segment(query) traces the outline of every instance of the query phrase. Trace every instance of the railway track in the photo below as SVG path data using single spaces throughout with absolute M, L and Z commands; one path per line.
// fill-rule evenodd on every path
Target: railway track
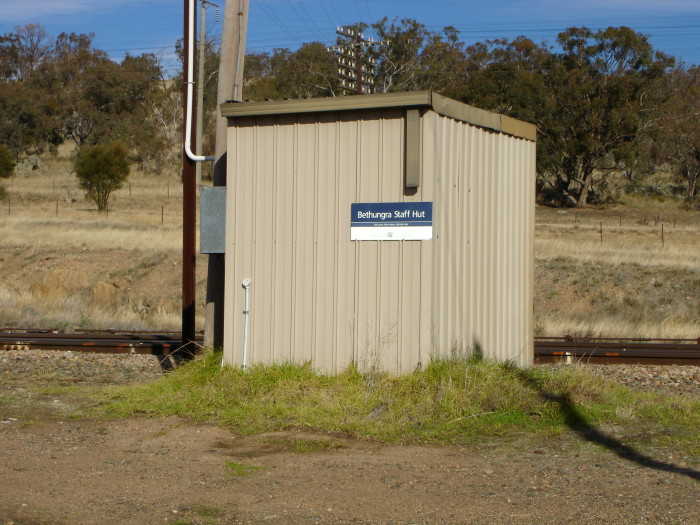
M 562 363 L 655 364 L 676 364 L 700 366 L 700 338 L 695 340 L 684 340 L 678 339 L 654 340 L 598 338 L 577 338 L 567 336 L 563 337 L 541 337 L 535 339 L 535 363 L 557 362 Z M 169 333 L 102 331 L 76 331 L 71 334 L 62 334 L 55 330 L 19 329 L 0 329 L 0 350 L 57 350 L 106 353 L 121 353 L 169 355 L 181 347 L 181 334 L 174 332 Z M 196 339 L 201 343 L 201 333 Z
M 700 338 L 692 340 L 688 339 L 655 339 L 657 340 L 598 338 L 576 338 L 569 336 L 562 337 L 543 337 L 535 339 L 535 363 L 541 363 L 552 362 L 577 363 L 635 364 L 688 365 L 700 366 Z
M 117 353 L 146 354 L 166 356 L 181 348 L 181 334 L 175 332 L 165 333 L 143 332 L 122 332 L 109 330 L 97 331 L 83 331 L 77 330 L 71 334 L 61 333 L 57 330 L 17 329 L 0 329 L 0 350 L 51 350 L 74 351 L 101 353 Z M 203 337 L 199 335 L 195 338 L 201 343 Z

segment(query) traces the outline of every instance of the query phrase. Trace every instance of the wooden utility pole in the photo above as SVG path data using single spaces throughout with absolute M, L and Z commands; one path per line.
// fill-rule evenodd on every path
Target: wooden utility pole
M 184 35 L 183 88 L 183 141 L 183 162 L 182 173 L 183 195 L 183 257 L 182 280 L 182 342 L 181 355 L 185 357 L 192 357 L 195 353 L 195 303 L 196 237 L 195 231 L 196 217 L 196 175 L 195 162 L 189 158 L 185 151 L 185 135 L 184 130 L 187 125 L 188 111 L 187 112 L 189 55 L 188 50 L 190 36 L 189 31 L 190 20 L 189 5 L 190 0 L 184 0 Z M 194 126 L 196 122 L 196 110 L 192 108 L 190 125 Z M 192 16 L 196 16 L 194 10 Z
M 242 101 L 243 72 L 249 0 L 227 0 L 225 6 L 218 83 L 217 108 L 225 101 L 232 100 Z M 225 254 L 209 254 L 205 315 L 205 325 L 204 344 L 208 347 L 221 347 L 223 343 L 225 266 Z M 220 116 L 217 109 L 214 178 L 214 186 L 226 186 L 226 147 L 227 119 Z

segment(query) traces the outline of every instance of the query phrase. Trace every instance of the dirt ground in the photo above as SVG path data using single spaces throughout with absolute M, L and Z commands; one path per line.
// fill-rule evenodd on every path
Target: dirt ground
M 574 435 L 534 444 L 525 437 L 516 445 L 487 441 L 470 447 L 387 446 L 339 435 L 320 435 L 297 430 L 249 437 L 236 436 L 225 429 L 175 418 L 138 418 L 108 421 L 70 418 L 66 414 L 84 400 L 22 382 L 3 383 L 0 395 L 0 524 L 241 524 L 256 523 L 287 524 L 515 524 L 606 523 L 613 524 L 700 523 L 700 457 L 683 457 L 666 451 L 622 454 Z M 616 429 L 600 429 L 613 435 Z

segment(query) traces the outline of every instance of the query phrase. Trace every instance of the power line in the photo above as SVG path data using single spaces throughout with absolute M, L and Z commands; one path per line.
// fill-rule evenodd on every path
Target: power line
M 310 24 L 305 20 L 303 15 L 298 12 L 295 6 L 295 3 L 290 0 L 286 0 L 296 15 L 298 20 L 303 22 L 310 30 L 318 35 L 319 34 L 318 29 L 314 24 L 308 14 L 303 7 L 303 3 L 296 4 L 302 9 L 303 13 L 306 17 L 310 23 Z
M 322 0 L 316 0 L 318 1 L 331 24 L 338 25 L 342 24 L 340 20 L 336 20 L 334 21 L 330 14 L 325 5 L 325 2 Z

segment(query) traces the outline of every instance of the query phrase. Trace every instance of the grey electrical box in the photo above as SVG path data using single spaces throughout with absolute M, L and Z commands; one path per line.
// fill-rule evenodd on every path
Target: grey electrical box
M 210 187 L 202 186 L 200 193 L 200 253 L 205 254 L 221 254 L 225 253 L 225 229 L 226 207 L 226 186 Z

